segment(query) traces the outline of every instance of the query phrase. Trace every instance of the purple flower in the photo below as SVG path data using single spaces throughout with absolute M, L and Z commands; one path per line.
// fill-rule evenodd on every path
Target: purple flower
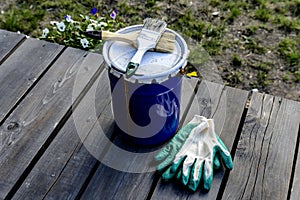
M 112 11 L 112 13 L 110 15 L 111 18 L 114 19 L 115 19 L 117 15 L 117 11 L 113 10 L 115 11 Z
M 93 15 L 95 15 L 97 12 L 97 7 L 96 9 L 95 7 L 91 9 L 90 13 Z

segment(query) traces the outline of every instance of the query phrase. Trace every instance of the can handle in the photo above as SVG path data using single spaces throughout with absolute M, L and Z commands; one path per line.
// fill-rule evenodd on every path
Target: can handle
M 138 68 L 139 67 L 139 63 L 131 62 L 129 62 L 126 69 L 126 77 L 128 78 L 132 76 Z

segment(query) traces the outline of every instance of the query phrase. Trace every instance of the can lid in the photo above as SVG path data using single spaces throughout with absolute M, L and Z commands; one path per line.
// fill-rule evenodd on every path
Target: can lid
M 164 81 L 175 75 L 179 73 L 179 68 L 184 67 L 189 53 L 186 42 L 179 34 L 174 31 L 170 29 L 165 30 L 174 34 L 175 34 L 175 50 L 171 53 L 167 53 L 155 52 L 149 51 L 145 53 L 139 67 L 133 76 L 129 78 L 123 77 L 131 82 L 148 83 L 156 82 L 159 83 Z M 103 47 L 103 55 L 111 73 L 118 77 L 125 75 L 127 65 L 137 50 L 129 44 L 124 42 L 116 41 L 106 41 Z M 128 33 L 140 30 L 142 29 L 143 25 L 135 25 L 116 31 L 119 33 Z

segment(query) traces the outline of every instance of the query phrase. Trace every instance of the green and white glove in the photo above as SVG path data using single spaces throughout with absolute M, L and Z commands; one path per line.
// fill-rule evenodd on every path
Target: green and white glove
M 232 169 L 233 165 L 230 153 L 219 137 L 215 133 L 213 120 L 201 116 L 195 115 L 193 119 L 188 124 L 178 131 L 178 132 L 167 146 L 161 150 L 159 154 L 155 156 L 155 160 L 162 161 L 158 166 L 156 170 L 161 171 L 167 167 L 166 171 L 162 175 L 163 180 L 167 181 L 175 177 L 181 180 L 181 182 L 195 192 L 198 187 L 201 180 L 203 178 L 204 189 L 209 190 L 211 187 L 213 175 L 213 168 L 220 168 L 220 162 L 219 158 L 221 159 L 227 169 Z

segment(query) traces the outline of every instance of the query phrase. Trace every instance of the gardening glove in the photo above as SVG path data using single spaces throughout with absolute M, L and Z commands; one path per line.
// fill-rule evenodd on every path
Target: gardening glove
M 172 138 L 171 142 L 167 144 L 167 146 L 162 149 L 159 154 L 156 155 L 155 158 L 156 161 L 162 161 L 157 167 L 157 171 L 161 172 L 165 171 L 165 168 L 170 165 L 175 158 L 176 154 L 178 153 L 182 146 L 185 142 L 187 137 L 188 137 L 193 129 L 201 123 L 206 121 L 207 119 L 204 117 L 197 115 L 195 115 L 195 116 L 189 123 L 179 130 L 177 134 Z M 217 155 L 214 160 L 214 169 L 218 169 L 222 166 L 221 165 Z
M 193 129 L 198 126 L 203 122 L 205 121 L 205 118 L 200 116 L 195 116 L 190 122 L 178 131 L 178 132 L 164 148 L 156 155 L 154 159 L 157 161 L 162 161 L 157 167 L 157 171 L 162 172 L 166 169 L 166 167 L 170 165 L 175 158 L 176 155 L 179 151 L 183 145 Z M 203 127 L 203 129 L 205 128 L 207 127 Z
M 212 182 L 213 174 L 213 165 L 220 167 L 220 160 L 216 156 L 217 152 L 227 169 L 232 169 L 232 160 L 229 152 L 219 137 L 215 134 L 214 127 L 214 123 L 212 119 L 207 119 L 203 117 L 196 115 L 191 122 L 198 121 L 198 125 L 193 128 L 185 139 L 186 139 L 181 146 L 174 157 L 173 155 L 169 157 L 167 155 L 166 158 L 173 159 L 172 165 L 168 167 L 166 171 L 162 175 L 163 180 L 167 181 L 171 179 L 175 176 L 180 179 L 183 184 L 188 186 L 191 190 L 196 191 L 202 177 L 203 179 L 204 189 L 209 190 L 211 186 Z M 162 152 L 157 155 L 156 160 L 158 156 L 160 159 L 160 154 L 164 155 L 167 150 L 163 149 Z M 181 133 L 179 131 L 177 134 Z

